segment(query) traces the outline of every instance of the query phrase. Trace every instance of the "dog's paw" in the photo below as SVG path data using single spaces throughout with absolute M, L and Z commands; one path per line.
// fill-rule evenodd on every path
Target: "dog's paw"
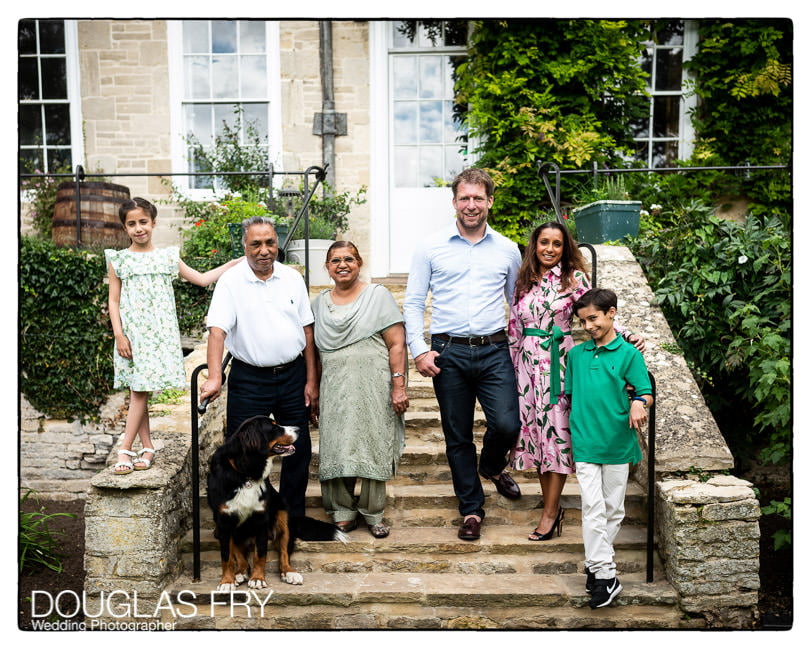
M 248 580 L 248 575 L 245 573 L 237 573 L 235 576 L 235 582 L 237 586 L 242 584 L 243 583 Z
M 280 574 L 281 580 L 289 584 L 294 585 L 299 585 L 303 584 L 303 577 L 300 573 L 294 572 L 289 572 Z
M 236 590 L 236 584 L 232 582 L 224 582 L 226 583 L 221 583 L 216 587 L 216 592 L 232 592 Z
M 263 579 L 250 579 L 247 584 L 250 589 L 267 589 L 267 582 Z

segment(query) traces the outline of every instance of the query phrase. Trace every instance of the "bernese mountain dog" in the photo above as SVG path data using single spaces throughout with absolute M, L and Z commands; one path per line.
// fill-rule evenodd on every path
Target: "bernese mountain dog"
M 298 434 L 297 427 L 281 426 L 267 416 L 256 416 L 247 420 L 212 455 L 207 483 L 207 498 L 215 521 L 215 537 L 219 540 L 222 566 L 222 576 L 217 591 L 230 592 L 246 580 L 250 589 L 266 588 L 265 567 L 269 540 L 278 553 L 281 581 L 298 586 L 303 583 L 303 576 L 291 568 L 290 559 L 296 538 L 309 541 L 348 541 L 337 526 L 308 517 L 289 517 L 285 501 L 269 481 L 273 458 L 292 455 Z

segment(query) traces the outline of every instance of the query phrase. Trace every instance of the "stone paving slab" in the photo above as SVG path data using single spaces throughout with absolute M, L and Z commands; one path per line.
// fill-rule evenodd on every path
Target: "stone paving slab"
M 508 607 L 484 609 L 477 607 L 429 607 L 399 602 L 386 604 L 384 608 L 378 603 L 354 604 L 349 607 L 318 605 L 310 605 L 303 610 L 299 607 L 281 606 L 266 609 L 262 617 L 259 611 L 252 611 L 252 617 L 235 617 L 218 608 L 213 617 L 194 616 L 187 619 L 173 617 L 166 614 L 164 621 L 174 624 L 176 629 L 249 630 L 479 630 L 494 629 L 527 630 L 572 630 L 615 629 L 630 630 L 691 628 L 691 621 L 683 619 L 671 608 L 637 606 L 633 604 L 603 608 L 592 611 L 587 607 L 558 607 L 550 608 L 528 607 Z
M 561 535 L 544 542 L 529 541 L 527 537 L 529 530 L 515 525 L 489 525 L 485 523 L 482 527 L 482 537 L 475 541 L 465 541 L 457 538 L 455 527 L 432 527 L 392 528 L 390 535 L 382 539 L 376 539 L 362 526 L 350 533 L 346 544 L 337 541 L 321 542 L 296 541 L 296 552 L 328 553 L 333 552 L 341 554 L 364 553 L 375 556 L 380 553 L 399 553 L 406 557 L 418 554 L 478 554 L 482 555 L 505 554 L 520 555 L 563 552 L 571 553 L 576 557 L 583 557 L 582 530 L 581 526 L 564 526 Z M 614 543 L 616 550 L 639 550 L 645 548 L 646 530 L 638 526 L 623 526 Z M 201 548 L 206 549 L 218 548 L 211 529 L 201 530 Z M 184 538 L 183 551 L 191 551 L 191 531 Z
M 581 607 L 587 604 L 588 597 L 584 589 L 585 579 L 583 575 L 476 575 L 475 581 L 467 575 L 416 573 L 313 573 L 305 575 L 303 585 L 290 585 L 268 574 L 268 588 L 251 592 L 243 585 L 236 590 L 252 608 L 259 608 L 264 600 L 267 606 L 304 605 L 331 605 L 348 606 L 355 603 L 377 602 L 414 603 L 430 607 L 453 606 L 508 606 Z M 633 603 L 637 605 L 674 605 L 676 598 L 675 591 L 668 585 L 661 583 L 645 583 L 643 573 L 622 575 L 623 592 L 618 597 L 618 605 Z M 206 568 L 199 583 L 192 583 L 191 579 L 180 579 L 173 584 L 170 593 L 176 594 L 183 590 L 195 592 L 197 604 L 207 604 L 213 600 L 229 602 L 229 596 L 214 592 L 220 576 L 218 568 Z

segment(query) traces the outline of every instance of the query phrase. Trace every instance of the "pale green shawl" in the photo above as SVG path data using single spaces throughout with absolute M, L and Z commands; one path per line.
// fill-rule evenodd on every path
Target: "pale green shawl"
M 320 351 L 334 351 L 374 335 L 403 320 L 398 306 L 392 295 L 384 286 L 377 284 L 368 284 L 354 302 L 336 308 L 329 294 L 330 289 L 323 290 L 312 302 L 312 308 L 315 319 L 314 326 L 315 343 Z

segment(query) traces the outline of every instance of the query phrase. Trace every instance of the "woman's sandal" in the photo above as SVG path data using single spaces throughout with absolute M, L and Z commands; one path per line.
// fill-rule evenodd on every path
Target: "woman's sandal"
M 341 521 L 335 524 L 340 530 L 340 531 L 344 533 L 348 533 L 356 529 L 358 524 L 356 519 L 349 521 Z
M 132 461 L 118 461 L 113 467 L 113 473 L 116 475 L 126 475 L 130 473 L 135 469 Z M 133 458 L 137 457 L 137 454 L 130 450 L 124 449 L 120 449 L 117 454 L 123 454 Z
M 536 527 L 534 531 L 529 534 L 528 540 L 533 541 L 545 541 L 551 539 L 557 532 L 557 536 L 561 536 L 564 514 L 563 508 L 559 508 L 558 513 L 554 522 L 549 531 L 545 533 L 541 533 Z
M 138 454 L 138 458 L 135 462 L 134 470 L 139 471 L 146 470 L 150 468 L 155 459 L 156 450 L 151 448 L 142 448 Z M 153 457 L 149 459 L 142 457 L 146 453 L 151 453 Z M 146 466 L 138 466 L 139 463 Z
M 373 537 L 378 538 L 384 538 L 388 536 L 390 532 L 390 528 L 382 523 L 380 523 L 373 525 L 368 525 L 368 528 Z

